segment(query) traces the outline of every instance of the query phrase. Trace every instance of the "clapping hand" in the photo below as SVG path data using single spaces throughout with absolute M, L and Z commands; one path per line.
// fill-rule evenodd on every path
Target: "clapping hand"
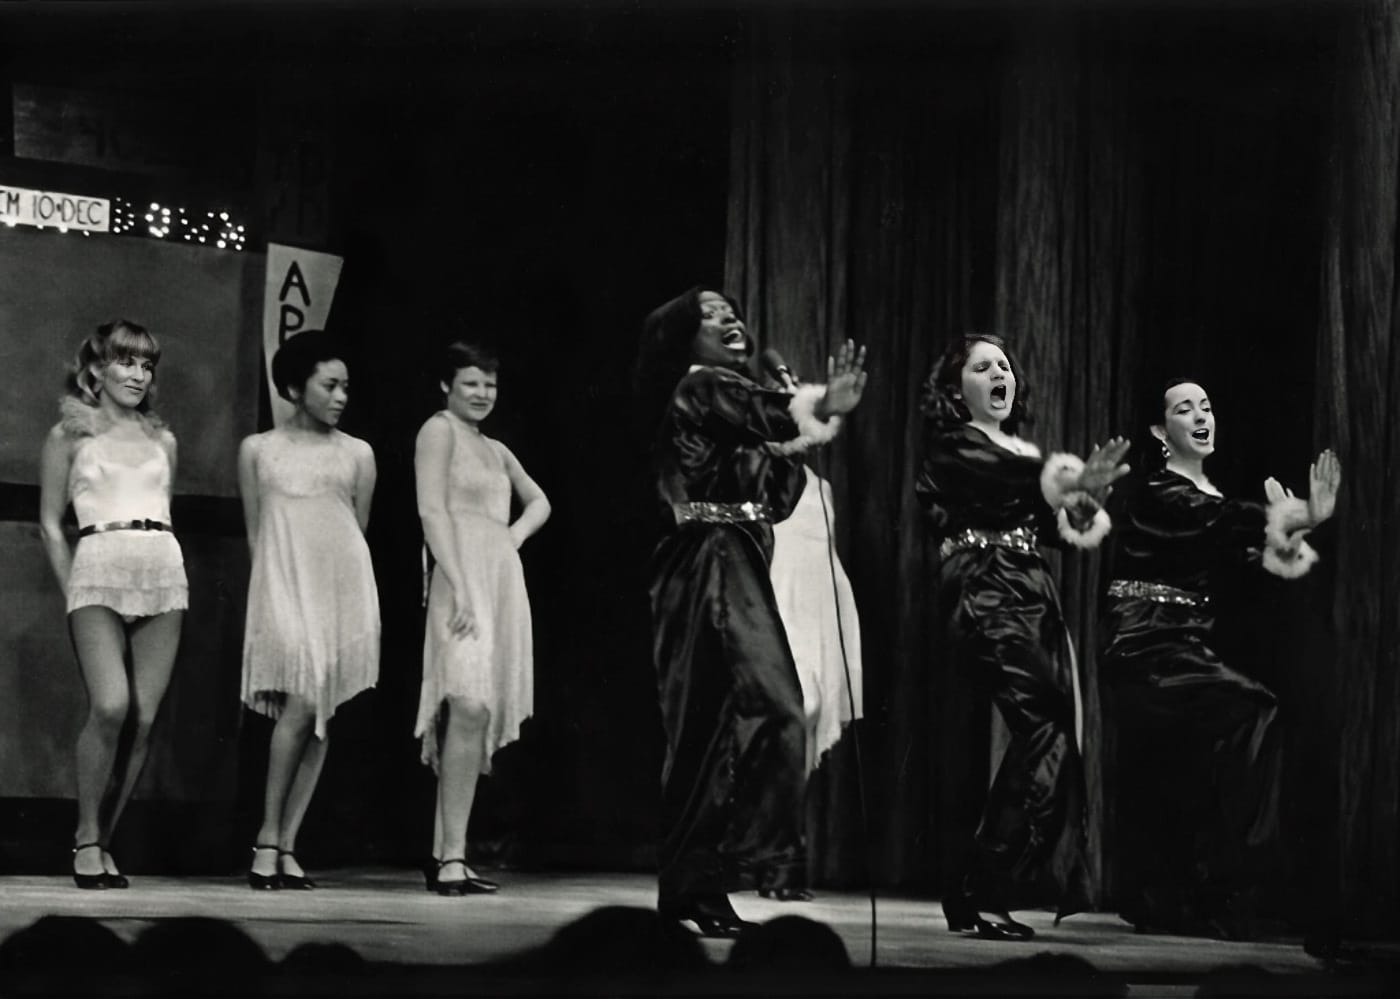
M 1107 497 L 1113 483 L 1131 470 L 1122 460 L 1131 446 L 1129 441 L 1120 436 L 1111 439 L 1105 445 L 1096 445 L 1086 461 L 1079 480 L 1079 487 L 1088 492 L 1101 502 Z
M 1331 517 L 1335 510 L 1336 497 L 1340 486 L 1341 476 L 1340 461 L 1332 450 L 1328 449 L 1322 452 L 1309 468 L 1309 496 L 1307 502 L 1307 523 L 1286 525 L 1291 529 L 1302 527 L 1314 527 Z M 1276 478 L 1271 477 L 1264 482 L 1266 495 L 1271 504 L 1276 504 L 1286 499 L 1295 499 L 1293 492 L 1282 485 Z

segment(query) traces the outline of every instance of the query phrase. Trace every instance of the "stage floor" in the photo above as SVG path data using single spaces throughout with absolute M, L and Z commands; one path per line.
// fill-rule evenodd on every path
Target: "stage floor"
M 346 944 L 367 961 L 420 967 L 476 965 L 508 959 L 545 944 L 560 928 L 600 906 L 653 907 L 655 898 L 654 879 L 641 874 L 501 872 L 499 895 L 446 898 L 425 892 L 421 877 L 403 869 L 357 868 L 313 872 L 322 887 L 312 892 L 252 892 L 240 878 L 205 879 L 134 876 L 130 890 L 85 893 L 60 877 L 12 876 L 0 878 L 0 939 L 49 914 L 96 918 L 130 943 L 156 921 L 180 917 L 206 917 L 230 922 L 254 940 L 274 962 L 305 942 Z M 889 897 L 878 901 L 878 966 L 888 969 L 981 970 L 1018 958 L 1042 954 L 1071 955 L 1116 978 L 1160 983 L 1143 994 L 1180 995 L 1164 982 L 1188 982 L 1224 969 L 1244 967 L 1287 978 L 1312 978 L 1326 973 L 1322 963 L 1306 954 L 1297 940 L 1242 943 L 1138 934 L 1113 915 L 1080 914 L 1055 927 L 1050 912 L 1032 911 L 1018 914 L 1037 931 L 1028 943 L 991 942 L 947 933 L 938 904 L 932 900 Z M 871 939 L 868 897 L 858 893 L 825 891 L 810 903 L 781 903 L 742 893 L 732 896 L 740 915 L 759 922 L 783 915 L 800 915 L 830 925 L 840 936 L 856 969 L 869 966 Z M 1400 945 L 1367 945 L 1372 970 L 1400 964 Z M 703 945 L 713 963 L 725 962 L 733 942 L 705 940 Z

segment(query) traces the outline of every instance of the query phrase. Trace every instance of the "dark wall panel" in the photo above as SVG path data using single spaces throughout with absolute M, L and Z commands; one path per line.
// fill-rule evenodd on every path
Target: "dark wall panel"
M 37 485 L 39 449 L 54 421 L 64 373 L 82 339 L 98 324 L 123 315 L 147 326 L 160 340 L 163 352 L 157 379 L 157 407 L 181 441 L 177 493 L 236 497 L 236 451 L 240 438 L 256 429 L 263 254 L 213 251 L 149 239 L 0 227 L 0 268 L 5 290 L 0 296 L 0 370 L 5 371 L 5 405 L 0 412 L 0 482 Z

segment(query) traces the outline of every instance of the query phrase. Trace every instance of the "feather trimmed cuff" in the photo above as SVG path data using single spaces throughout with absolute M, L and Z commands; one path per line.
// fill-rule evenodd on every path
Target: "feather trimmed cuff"
M 1043 466 L 1040 479 L 1042 493 L 1048 505 L 1055 510 L 1061 509 L 1066 503 L 1071 494 L 1078 492 L 1078 481 L 1084 467 L 1083 460 L 1074 455 L 1066 453 L 1052 453 Z
M 816 417 L 815 411 L 818 400 L 824 396 L 826 390 L 824 385 L 801 385 L 792 395 L 787 407 L 799 432 L 799 437 L 783 442 L 775 442 L 777 453 L 788 454 L 804 452 L 812 447 L 829 443 L 838 433 L 842 422 L 840 416 L 833 416 L 824 421 Z
M 1262 567 L 1271 574 L 1287 579 L 1294 579 L 1306 574 L 1318 560 L 1318 553 L 1302 539 L 1312 525 L 1307 501 L 1289 495 L 1269 503 L 1266 511 L 1265 542 L 1261 560 Z
M 1270 502 L 1266 508 L 1265 543 L 1269 548 L 1290 549 L 1295 545 L 1299 532 L 1307 530 L 1312 526 L 1307 502 L 1300 498 L 1289 496 Z
M 1064 504 L 1055 512 L 1059 536 L 1072 546 L 1082 549 L 1092 549 L 1098 547 L 1111 530 L 1112 524 L 1110 516 L 1087 492 L 1076 491 L 1066 495 Z
M 1261 562 L 1263 568 L 1271 574 L 1286 579 L 1296 579 L 1306 574 L 1319 559 L 1317 552 L 1301 538 L 1290 548 L 1277 548 L 1269 544 L 1263 551 Z

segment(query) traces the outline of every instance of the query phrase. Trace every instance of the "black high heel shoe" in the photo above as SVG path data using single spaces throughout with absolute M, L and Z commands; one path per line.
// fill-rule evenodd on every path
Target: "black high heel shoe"
M 313 890 L 317 887 L 315 881 L 304 874 L 300 875 L 289 874 L 282 870 L 282 857 L 290 857 L 295 860 L 294 851 L 278 848 L 278 874 L 282 888 L 293 890 Z
M 425 887 L 428 892 L 436 892 L 438 881 L 438 871 L 439 863 L 438 858 L 435 856 L 423 864 L 422 869 L 425 883 Z
M 465 873 L 470 871 L 465 858 L 448 858 L 438 862 L 438 870 L 433 890 L 439 895 L 448 896 L 461 896 L 471 894 L 484 894 L 495 893 L 499 888 L 498 884 L 488 879 L 481 878 L 468 872 L 463 879 L 444 881 L 441 877 L 441 868 L 453 863 L 462 864 Z
M 658 914 L 663 918 L 681 922 L 692 922 L 703 937 L 727 939 L 738 937 L 743 931 L 757 924 L 742 919 L 733 909 L 727 896 L 722 895 L 714 898 L 704 897 L 663 902 L 658 904 Z
M 815 896 L 812 892 L 804 888 L 784 887 L 762 888 L 758 889 L 759 896 L 768 899 L 773 899 L 784 902 L 805 902 L 813 900 Z
M 963 893 L 948 896 L 941 901 L 949 932 L 974 932 L 981 939 L 1014 941 L 1028 940 L 1034 937 L 1034 929 L 1012 919 L 1008 913 L 998 912 L 999 919 L 986 919 L 970 894 Z
M 98 874 L 81 874 L 75 870 L 72 875 L 75 884 L 78 888 L 88 890 L 104 890 L 110 887 L 108 876 L 104 871 Z M 72 851 L 75 862 L 77 854 L 84 850 L 96 848 L 100 850 L 100 844 L 96 842 L 77 844 Z
M 259 874 L 250 869 L 248 873 L 248 885 L 255 890 L 278 890 L 281 886 L 281 875 L 275 871 L 269 875 Z M 261 850 L 269 850 L 281 852 L 276 845 L 258 844 L 253 847 L 253 851 L 255 858 L 257 852 Z
M 130 885 L 129 880 L 123 873 L 106 870 L 109 861 L 114 868 L 118 865 L 104 844 L 101 848 L 104 869 L 109 888 L 116 889 L 127 889 Z

